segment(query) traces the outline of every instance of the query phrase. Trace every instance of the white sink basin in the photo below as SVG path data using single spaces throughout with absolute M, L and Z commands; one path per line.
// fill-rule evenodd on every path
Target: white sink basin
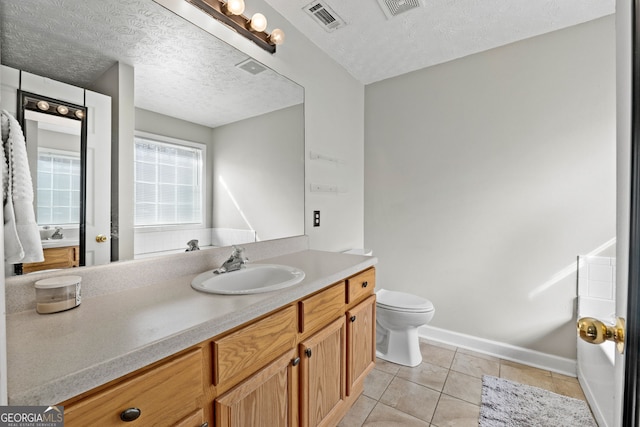
M 239 270 L 220 274 L 216 274 L 211 271 L 206 272 L 199 275 L 193 279 L 191 286 L 195 289 L 202 292 L 218 294 L 229 294 L 233 295 L 263 293 L 277 290 L 292 286 L 302 281 L 306 274 L 301 270 L 296 268 L 283 265 L 271 264 L 249 264 Z

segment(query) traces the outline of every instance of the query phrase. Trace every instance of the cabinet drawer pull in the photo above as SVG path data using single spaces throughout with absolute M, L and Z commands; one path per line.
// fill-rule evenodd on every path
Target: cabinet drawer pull
M 368 286 L 368 282 L 366 281 L 365 280 L 362 284 L 362 287 L 365 288 Z
M 353 322 L 357 321 L 356 320 L 356 316 L 354 315 L 350 317 L 350 321 Z
M 200 427 L 209 427 L 209 426 L 208 422 L 204 422 Z
M 292 360 L 292 366 L 297 366 L 300 362 L 301 361 L 300 357 L 296 357 L 296 358 Z
M 311 348 L 307 348 L 305 351 L 305 353 L 309 359 L 312 355 L 312 350 Z
M 122 411 L 120 415 L 120 419 L 125 422 L 130 422 L 134 421 L 139 418 L 141 414 L 141 410 L 138 408 L 129 408 L 123 411 Z

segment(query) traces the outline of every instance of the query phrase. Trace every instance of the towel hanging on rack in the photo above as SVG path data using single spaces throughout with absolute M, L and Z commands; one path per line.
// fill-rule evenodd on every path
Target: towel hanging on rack
M 5 110 L 1 112 L 1 133 L 3 148 L 0 152 L 2 166 L 4 205 L 4 236 L 5 260 L 10 264 L 44 261 L 42 245 L 33 207 L 33 189 L 27 156 L 25 139 L 20 125 L 14 117 Z

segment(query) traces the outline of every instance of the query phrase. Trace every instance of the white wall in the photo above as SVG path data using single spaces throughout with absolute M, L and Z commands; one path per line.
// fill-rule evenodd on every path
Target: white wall
M 304 234 L 304 218 L 300 215 L 304 208 L 304 151 L 303 105 L 298 105 L 212 129 L 210 164 L 213 174 L 213 200 L 212 227 L 248 230 L 255 230 L 257 241 L 262 241 Z
M 588 254 L 615 237 L 615 31 L 613 15 L 592 22 L 523 41 L 366 86 L 365 98 L 365 244 L 379 257 L 378 286 L 415 293 L 432 300 L 437 310 L 431 326 L 574 359 L 575 339 L 576 256 Z
M 259 11 L 267 17 L 270 31 L 275 28 L 282 28 L 286 35 L 286 42 L 277 48 L 275 55 L 267 53 L 248 40 L 208 17 L 201 18 L 200 23 L 208 31 L 304 87 L 305 93 L 305 150 L 306 154 L 305 175 L 306 188 L 305 201 L 305 233 L 309 235 L 311 249 L 338 250 L 363 246 L 364 232 L 363 218 L 364 196 L 363 178 L 364 104 L 364 87 L 295 28 L 263 0 L 254 0 L 247 4 L 246 15 Z M 344 194 L 313 193 L 309 191 L 309 183 L 341 185 L 346 190 Z M 342 159 L 344 163 L 336 167 L 334 164 L 320 161 L 309 161 L 309 151 L 314 151 Z M 180 0 L 154 0 L 170 9 L 184 13 L 194 8 Z M 321 227 L 312 228 L 312 215 L 314 210 L 320 210 L 322 217 Z

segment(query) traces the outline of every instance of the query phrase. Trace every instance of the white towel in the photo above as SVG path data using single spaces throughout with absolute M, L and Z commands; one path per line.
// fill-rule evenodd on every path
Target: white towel
M 24 135 L 20 126 L 16 119 L 3 109 L 1 116 L 1 132 L 3 147 L 2 171 L 3 175 L 5 260 L 12 264 L 44 261 L 42 245 L 33 207 L 33 187 L 28 162 Z

